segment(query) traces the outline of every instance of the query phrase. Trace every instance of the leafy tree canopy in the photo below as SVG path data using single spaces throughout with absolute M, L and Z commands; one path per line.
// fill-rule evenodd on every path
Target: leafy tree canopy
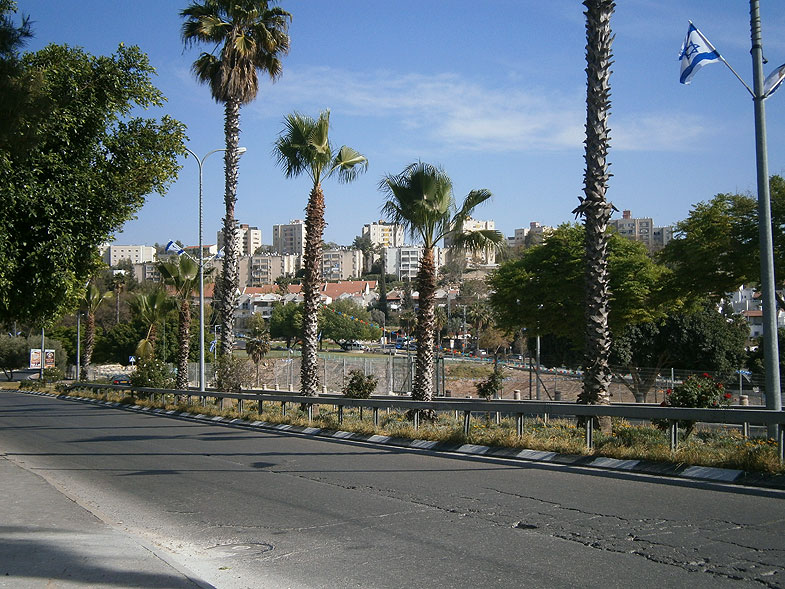
M 660 260 L 673 269 L 670 287 L 682 295 L 693 298 L 702 298 L 709 296 L 716 299 L 745 283 L 760 283 L 760 266 L 757 199 L 751 195 L 731 194 L 718 194 L 712 200 L 694 205 L 687 219 L 676 224 L 674 239 L 660 252 Z M 770 183 L 772 222 L 774 249 L 775 274 L 781 281 L 785 271 L 785 179 L 779 176 L 771 176 Z
M 275 304 L 272 310 L 269 327 L 271 337 L 273 338 L 286 340 L 287 347 L 292 347 L 292 342 L 298 338 L 302 329 L 302 313 L 301 306 L 293 302 L 289 302 L 285 304 Z
M 575 224 L 565 224 L 556 229 L 543 243 L 525 250 L 520 259 L 504 263 L 488 280 L 491 290 L 490 301 L 497 318 L 497 325 L 503 329 L 527 328 L 530 333 L 551 334 L 568 338 L 576 345 L 583 345 L 584 248 L 584 228 Z M 668 273 L 667 269 L 651 260 L 643 245 L 612 233 L 609 242 L 608 264 L 611 298 L 609 322 L 612 330 L 619 331 L 625 324 L 650 320 L 661 315 L 667 298 L 662 290 L 663 280 Z
M 320 328 L 323 338 L 331 339 L 338 345 L 357 340 L 369 340 L 378 339 L 381 335 L 381 330 L 368 324 L 372 321 L 370 312 L 348 299 L 340 299 L 335 301 L 326 309 L 322 310 L 320 317 Z
M 161 106 L 165 99 L 149 80 L 155 71 L 139 48 L 122 46 L 111 56 L 95 57 L 78 48 L 54 45 L 19 57 L 18 66 L 2 83 L 23 85 L 25 101 L 14 109 L 14 121 L 6 121 L 0 134 L 0 189 L 5 201 L 0 213 L 0 320 L 46 322 L 75 307 L 87 281 L 101 264 L 95 247 L 104 242 L 140 209 L 148 193 L 164 194 L 179 169 L 175 157 L 183 152 L 184 125 L 166 116 L 160 120 L 131 117 L 132 108 Z

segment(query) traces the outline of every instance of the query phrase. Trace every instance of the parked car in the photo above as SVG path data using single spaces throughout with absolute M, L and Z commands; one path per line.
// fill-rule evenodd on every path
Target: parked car
M 114 385 L 130 385 L 131 383 L 130 379 L 127 375 L 123 374 L 116 374 L 111 377 L 111 383 Z

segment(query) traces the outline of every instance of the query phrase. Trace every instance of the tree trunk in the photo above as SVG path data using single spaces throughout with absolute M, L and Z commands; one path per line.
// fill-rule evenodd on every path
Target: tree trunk
M 179 318 L 179 344 L 177 362 L 178 366 L 176 384 L 177 389 L 184 390 L 188 388 L 188 363 L 190 347 L 190 326 L 191 316 L 190 301 L 186 297 L 181 303 Z
M 238 147 L 240 130 L 239 119 L 239 102 L 235 100 L 227 100 L 225 107 L 225 137 L 226 141 L 225 164 L 225 206 L 226 212 L 223 225 L 224 254 L 222 283 L 222 294 L 220 304 L 221 335 L 219 355 L 232 354 L 234 338 L 234 314 L 239 286 L 239 257 L 235 216 L 235 210 L 239 163 Z
M 87 313 L 85 331 L 85 341 L 83 359 L 81 369 L 80 380 L 86 381 L 88 377 L 88 371 L 94 347 L 95 323 L 95 317 L 94 313 Z
M 586 327 L 583 389 L 577 402 L 591 404 L 610 404 L 609 387 L 611 376 L 609 362 L 611 339 L 608 325 L 609 297 L 609 280 L 607 268 L 607 248 L 608 244 L 607 225 L 613 209 L 605 197 L 609 178 L 607 156 L 609 144 L 610 76 L 612 38 L 610 19 L 615 7 L 613 0 L 583 0 L 586 10 L 587 108 L 585 154 L 586 164 L 584 198 L 575 212 L 583 216 L 586 230 L 585 308 Z M 610 431 L 610 418 L 600 418 L 600 427 L 605 433 Z
M 302 290 L 304 298 L 302 318 L 303 324 L 301 371 L 301 391 L 303 395 L 313 396 L 318 394 L 320 386 L 318 364 L 317 344 L 318 334 L 318 317 L 321 251 L 324 227 L 325 201 L 321 187 L 318 183 L 312 189 L 307 206 L 305 219 L 306 239 L 303 261 L 305 272 L 302 285 Z
M 435 336 L 435 304 L 436 272 L 433 249 L 425 246 L 418 273 L 417 282 L 419 296 L 417 322 L 415 333 L 417 341 L 416 371 L 412 394 L 412 399 L 430 401 L 433 397 L 434 342 Z M 430 418 L 436 417 L 430 411 L 426 417 Z

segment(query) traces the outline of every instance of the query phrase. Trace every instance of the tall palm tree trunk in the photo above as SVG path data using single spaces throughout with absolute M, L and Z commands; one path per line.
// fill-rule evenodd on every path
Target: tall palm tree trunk
M 610 102 L 611 47 L 613 38 L 609 21 L 615 7 L 614 0 L 583 0 L 586 8 L 587 109 L 585 155 L 586 164 L 584 198 L 576 213 L 583 215 L 585 227 L 585 317 L 586 321 L 583 389 L 577 402 L 593 404 L 610 404 L 608 388 L 611 378 L 609 363 L 611 341 L 608 323 L 609 301 L 609 279 L 607 267 L 607 251 L 608 243 L 607 226 L 613 207 L 605 198 L 609 177 L 607 156 L 610 139 L 608 121 Z M 600 419 L 602 430 L 610 429 L 610 419 Z
M 417 342 L 416 371 L 412 394 L 412 398 L 418 400 L 431 400 L 433 395 L 433 377 L 434 355 L 436 271 L 433 249 L 425 246 L 418 273 L 417 282 L 419 296 L 417 322 L 415 330 Z
M 320 183 L 312 188 L 306 210 L 305 224 L 306 238 L 304 257 L 304 264 L 305 274 L 303 280 L 303 293 L 304 297 L 303 312 L 303 334 L 301 368 L 301 390 L 304 395 L 317 395 L 320 387 L 317 350 L 319 290 L 320 279 L 319 272 L 321 257 L 321 245 L 325 224 L 324 218 L 325 208 L 324 196 Z
M 228 99 L 225 106 L 225 135 L 226 141 L 225 164 L 225 206 L 226 212 L 223 225 L 224 255 L 220 309 L 221 315 L 220 355 L 231 354 L 234 340 L 234 315 L 239 285 L 239 255 L 236 234 L 235 210 L 239 163 L 239 155 L 237 151 L 239 143 L 240 126 L 239 101 L 235 99 Z
M 188 363 L 190 347 L 190 329 L 191 315 L 190 300 L 184 299 L 181 304 L 179 318 L 179 338 L 180 344 L 178 347 L 176 388 L 183 390 L 187 389 L 188 385 Z
M 83 358 L 81 369 L 80 379 L 86 381 L 88 377 L 88 370 L 91 360 L 94 347 L 95 325 L 95 317 L 94 313 L 88 313 L 86 318 L 85 337 L 85 342 Z

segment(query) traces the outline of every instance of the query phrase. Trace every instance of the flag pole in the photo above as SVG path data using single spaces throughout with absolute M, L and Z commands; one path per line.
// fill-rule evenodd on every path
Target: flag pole
M 760 245 L 761 283 L 763 310 L 763 352 L 765 372 L 765 397 L 767 410 L 782 410 L 777 332 L 777 309 L 775 295 L 776 286 L 774 272 L 773 243 L 768 170 L 764 96 L 763 87 L 764 80 L 763 71 L 762 39 L 759 6 L 759 0 L 750 0 L 751 53 L 753 64 L 753 77 L 757 176 L 759 240 Z M 778 436 L 778 425 L 769 426 L 769 437 Z

